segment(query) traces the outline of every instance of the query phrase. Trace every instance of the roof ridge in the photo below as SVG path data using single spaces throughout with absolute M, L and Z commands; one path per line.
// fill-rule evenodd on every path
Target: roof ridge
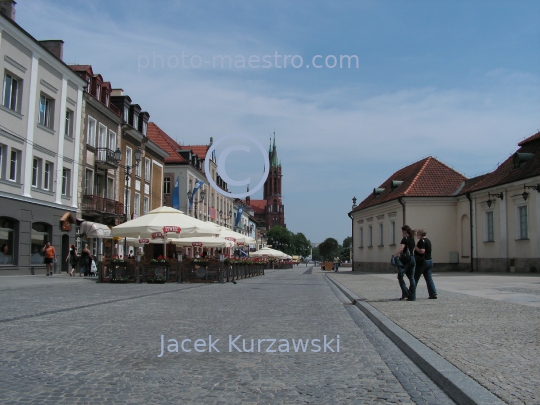
M 149 125 L 153 125 L 168 145 L 172 147 L 177 151 L 177 150 L 181 149 L 179 144 L 175 141 L 164 131 L 154 122 L 149 122 Z
M 427 156 L 429 157 L 425 158 L 426 160 L 414 178 L 411 182 L 409 186 L 403 193 L 403 195 L 406 195 L 408 191 L 412 188 L 418 179 L 425 169 L 427 165 L 427 164 L 432 158 L 431 156 Z M 416 162 L 417 163 L 421 161 Z

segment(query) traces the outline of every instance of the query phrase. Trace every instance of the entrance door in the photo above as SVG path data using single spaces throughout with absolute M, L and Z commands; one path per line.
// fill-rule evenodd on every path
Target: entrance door
M 69 235 L 63 233 L 62 238 L 62 247 L 60 257 L 58 257 L 58 259 L 61 263 L 61 272 L 66 272 L 66 274 L 69 270 L 69 263 L 65 260 L 68 255 L 69 251 Z

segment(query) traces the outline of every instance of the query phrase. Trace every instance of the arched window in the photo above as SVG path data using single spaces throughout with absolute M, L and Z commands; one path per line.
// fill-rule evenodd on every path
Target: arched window
M 44 263 L 44 258 L 42 250 L 46 243 L 51 241 L 51 236 L 52 226 L 46 223 L 37 222 L 32 224 L 31 247 L 31 264 L 40 264 Z
M 11 218 L 5 217 L 0 217 L 0 265 L 5 264 L 16 264 L 17 252 L 15 251 L 19 245 L 15 241 L 17 234 L 18 225 L 18 221 Z
M 277 202 L 275 199 L 273 202 L 273 212 L 278 212 L 278 207 Z

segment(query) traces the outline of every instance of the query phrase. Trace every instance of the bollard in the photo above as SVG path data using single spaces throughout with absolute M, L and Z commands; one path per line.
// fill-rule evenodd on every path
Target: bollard
M 178 255 L 177 274 L 177 283 L 182 283 L 182 254 L 180 254 Z

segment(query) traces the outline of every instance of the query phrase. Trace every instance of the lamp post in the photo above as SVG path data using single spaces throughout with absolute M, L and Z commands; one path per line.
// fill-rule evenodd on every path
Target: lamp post
M 198 213 L 197 215 L 198 209 L 198 204 L 203 202 L 205 198 L 206 194 L 206 191 L 204 190 L 203 189 L 200 193 L 200 199 L 195 199 L 194 204 L 195 202 L 195 213 L 194 217 L 198 219 Z M 193 201 L 193 200 L 195 197 L 192 191 L 193 190 L 189 190 L 187 194 L 189 202 Z
M 129 219 L 129 216 L 127 200 L 127 192 L 129 185 L 129 181 L 132 171 L 133 166 L 125 165 L 120 164 L 121 159 L 122 157 L 122 153 L 119 148 L 113 153 L 118 166 L 125 168 L 125 181 L 126 181 L 124 193 L 124 199 L 125 219 L 126 223 Z M 139 147 L 135 152 L 135 167 L 138 166 L 142 158 L 142 151 Z M 124 246 L 124 256 L 125 258 L 127 247 L 127 240 L 125 237 Z

